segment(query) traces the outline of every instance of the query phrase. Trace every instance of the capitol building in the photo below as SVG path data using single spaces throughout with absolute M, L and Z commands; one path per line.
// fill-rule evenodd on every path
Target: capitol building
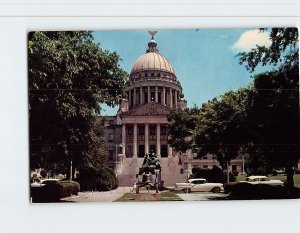
M 131 69 L 129 80 L 129 87 L 125 90 L 127 94 L 120 105 L 116 116 L 104 116 L 105 125 L 104 136 L 109 148 L 109 157 L 107 163 L 108 166 L 114 169 L 119 180 L 119 185 L 132 185 L 141 166 L 146 153 L 152 152 L 156 153 L 162 164 L 162 169 L 161 178 L 164 182 L 164 185 L 173 185 L 177 182 L 185 182 L 193 167 L 211 168 L 213 165 L 220 165 L 214 156 L 208 155 L 201 159 L 193 158 L 192 152 L 188 150 L 185 154 L 178 153 L 168 144 L 167 115 L 171 109 L 185 109 L 187 105 L 182 87 L 173 67 L 169 60 L 160 53 L 152 33 L 152 37 L 148 44 L 148 48 L 145 53 L 136 60 Z M 242 171 L 242 166 L 241 159 L 231 160 L 231 169 Z

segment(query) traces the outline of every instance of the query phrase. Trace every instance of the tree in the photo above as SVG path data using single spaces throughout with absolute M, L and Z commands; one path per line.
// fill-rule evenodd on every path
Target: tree
M 256 132 L 253 139 L 256 147 L 259 148 L 274 166 L 281 166 L 285 167 L 287 174 L 287 184 L 290 189 L 293 188 L 293 167 L 299 158 L 299 62 L 299 55 L 298 32 L 298 28 L 272 28 L 270 33 L 271 47 L 262 46 L 258 46 L 247 53 L 246 52 L 238 54 L 240 64 L 245 64 L 246 68 L 252 72 L 259 66 L 274 65 L 275 69 L 254 76 L 254 87 L 255 91 L 252 100 L 252 108 L 250 113 L 248 122 L 252 125 L 252 130 Z M 266 32 L 266 29 L 261 30 Z
M 172 110 L 168 117 L 169 124 L 168 131 L 171 138 L 168 143 L 178 151 L 183 152 L 188 149 L 192 149 L 201 157 L 209 153 L 217 155 L 217 158 L 223 168 L 227 168 L 230 160 L 236 157 L 242 145 L 247 144 L 245 133 L 245 121 L 247 110 L 247 104 L 250 88 L 244 88 L 246 89 L 241 89 L 236 92 L 230 91 L 226 93 L 218 98 L 215 98 L 202 105 L 200 109 L 197 108 L 181 110 Z
M 31 168 L 51 166 L 67 171 L 72 160 L 74 167 L 87 166 L 102 166 L 105 155 L 105 146 L 102 138 L 102 126 L 97 120 L 97 114 L 100 114 L 100 102 L 113 106 L 122 99 L 123 91 L 127 81 L 127 74 L 118 64 L 120 57 L 114 52 L 103 51 L 94 41 L 91 32 L 30 32 L 28 36 L 28 71 L 29 79 L 28 83 L 29 93 L 29 122 L 30 144 L 30 162 Z
M 246 138 L 245 123 L 244 125 L 247 111 L 247 102 L 250 89 L 245 88 L 237 91 L 230 91 L 226 93 L 218 98 L 215 98 L 202 106 L 197 124 L 195 135 L 195 146 L 194 150 L 196 150 L 200 156 L 202 156 L 208 153 L 215 154 L 222 168 L 227 168 L 228 172 L 228 165 L 233 158 L 236 158 L 242 146 L 247 144 Z
M 194 108 L 180 109 L 180 108 L 176 110 L 171 110 L 167 117 L 169 123 L 168 126 L 168 133 L 171 137 L 168 142 L 172 147 L 176 149 L 176 151 L 183 153 L 192 148 L 193 144 L 194 144 L 193 139 L 194 131 L 197 124 L 198 119 L 199 109 L 195 106 Z
M 299 47 L 298 28 L 272 28 L 269 37 L 271 44 L 269 47 L 265 46 L 258 46 L 258 45 L 249 52 L 243 52 L 238 54 L 239 60 L 239 64 L 244 65 L 250 72 L 254 72 L 255 68 L 260 65 L 264 66 L 269 65 L 277 66 L 282 67 L 299 67 Z M 265 28 L 261 29 L 261 33 L 269 30 Z

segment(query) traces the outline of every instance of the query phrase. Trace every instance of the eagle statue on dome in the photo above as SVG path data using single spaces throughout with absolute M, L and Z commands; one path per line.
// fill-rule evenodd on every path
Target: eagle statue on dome
M 149 33 L 152 37 L 151 39 L 154 39 L 154 35 L 158 32 L 156 31 L 148 31 Z

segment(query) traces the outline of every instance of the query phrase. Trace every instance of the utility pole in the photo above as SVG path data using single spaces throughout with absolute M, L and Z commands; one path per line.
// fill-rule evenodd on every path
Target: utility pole
M 72 160 L 71 158 L 70 165 L 70 181 L 72 181 L 72 172 L 73 174 L 72 170 L 73 170 L 72 164 Z

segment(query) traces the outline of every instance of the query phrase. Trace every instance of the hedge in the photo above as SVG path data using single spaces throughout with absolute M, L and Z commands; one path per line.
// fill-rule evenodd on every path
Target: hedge
M 59 183 L 55 183 L 47 184 L 43 186 L 39 187 L 31 187 L 30 191 L 31 191 L 32 202 L 36 203 L 45 202 L 57 202 L 62 198 L 73 195 L 77 195 L 80 190 L 80 186 L 77 182 L 71 181 L 60 181 Z
M 230 194 L 229 195 L 229 199 L 242 200 L 247 200 L 251 199 L 255 200 L 260 199 L 278 199 L 287 198 L 287 191 L 285 187 L 281 186 L 274 186 L 266 184 L 250 184 L 246 182 L 241 182 L 239 183 L 230 183 L 226 185 L 225 186 L 225 192 Z
M 113 170 L 109 168 L 106 167 L 99 170 L 98 171 L 90 168 L 88 169 L 82 169 L 79 174 L 77 179 L 76 180 L 80 185 L 82 191 L 107 191 L 118 188 L 118 181 Z

